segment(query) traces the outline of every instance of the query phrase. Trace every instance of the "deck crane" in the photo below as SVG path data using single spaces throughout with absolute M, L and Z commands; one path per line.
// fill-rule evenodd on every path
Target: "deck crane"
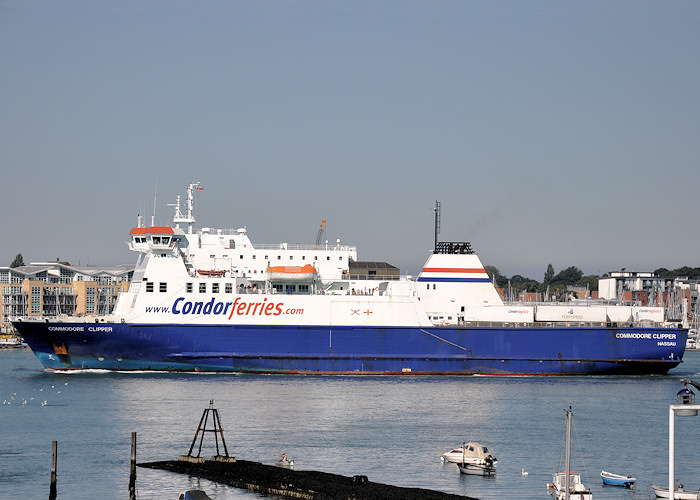
M 326 218 L 325 220 L 324 218 L 321 222 L 318 232 L 315 244 L 315 248 L 320 248 L 321 242 L 322 242 L 325 235 Z

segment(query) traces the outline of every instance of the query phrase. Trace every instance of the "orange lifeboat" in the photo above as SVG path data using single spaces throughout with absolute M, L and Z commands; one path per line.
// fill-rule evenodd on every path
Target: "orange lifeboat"
M 267 276 L 270 281 L 287 282 L 310 282 L 317 278 L 317 270 L 311 265 L 308 264 L 303 266 L 276 266 L 268 267 L 267 272 Z
M 200 276 L 206 276 L 223 277 L 227 271 L 223 270 L 202 270 L 198 269 L 197 272 Z

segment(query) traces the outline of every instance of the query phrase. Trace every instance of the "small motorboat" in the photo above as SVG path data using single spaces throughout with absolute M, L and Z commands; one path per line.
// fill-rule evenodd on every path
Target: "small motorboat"
M 488 447 L 476 442 L 469 442 L 456 449 L 446 452 L 441 453 L 441 460 L 449 462 L 456 463 L 461 473 L 472 475 L 494 475 L 496 472 L 497 459 L 492 455 Z
M 446 452 L 441 452 L 440 457 L 441 461 L 446 462 L 457 463 L 462 461 L 463 452 L 461 447 L 459 447 Z M 461 445 L 465 447 L 466 442 Z
M 682 484 L 677 484 L 674 490 L 674 500 L 700 500 L 700 490 L 685 490 Z M 663 486 L 652 484 L 651 487 L 657 497 L 662 498 L 670 498 L 669 489 L 667 486 Z
M 478 448 L 486 448 L 485 455 L 490 455 L 496 463 L 497 461 L 486 447 L 479 443 L 473 442 L 465 442 L 459 447 L 446 452 L 441 452 L 441 461 L 453 463 L 462 463 L 465 455 L 465 448 L 467 448 L 467 457 L 471 456 Z M 468 450 L 468 448 L 474 448 L 474 450 Z
M 496 466 L 494 461 L 490 458 L 486 458 L 482 463 L 475 464 L 467 462 L 457 464 L 461 473 L 470 475 L 474 475 L 491 476 L 496 474 Z
M 180 493 L 177 500 L 212 500 L 204 491 L 200 490 L 188 490 Z
M 293 460 L 287 458 L 286 454 L 282 453 L 284 454 L 280 457 L 281 459 L 275 462 L 275 465 L 281 467 L 293 468 L 294 464 Z
M 636 483 L 636 478 L 629 476 L 625 476 L 604 471 L 601 471 L 601 475 L 603 484 L 607 485 L 624 487 L 630 488 Z

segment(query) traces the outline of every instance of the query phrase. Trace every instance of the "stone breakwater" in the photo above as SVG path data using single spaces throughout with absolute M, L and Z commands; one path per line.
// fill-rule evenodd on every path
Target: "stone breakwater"
M 194 463 L 187 461 L 164 461 L 141 463 L 137 466 L 170 471 L 206 479 L 215 482 L 260 493 L 312 500 L 375 500 L 393 498 L 400 498 L 406 500 L 446 500 L 451 499 L 474 500 L 473 498 L 420 488 L 408 488 L 376 483 L 367 480 L 367 476 L 355 476 L 351 477 L 317 471 L 295 470 L 237 459 L 235 462 L 205 461 L 201 463 Z

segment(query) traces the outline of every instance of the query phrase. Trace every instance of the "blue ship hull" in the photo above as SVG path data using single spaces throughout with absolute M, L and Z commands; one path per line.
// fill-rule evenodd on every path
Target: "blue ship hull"
M 653 374 L 663 374 L 680 363 L 685 349 L 687 330 L 663 328 L 567 327 L 555 328 L 419 327 L 356 327 L 200 325 L 100 323 L 47 323 L 29 321 L 15 323 L 16 328 L 45 367 L 54 370 L 92 369 L 128 370 L 199 371 L 299 374 L 510 375 Z

